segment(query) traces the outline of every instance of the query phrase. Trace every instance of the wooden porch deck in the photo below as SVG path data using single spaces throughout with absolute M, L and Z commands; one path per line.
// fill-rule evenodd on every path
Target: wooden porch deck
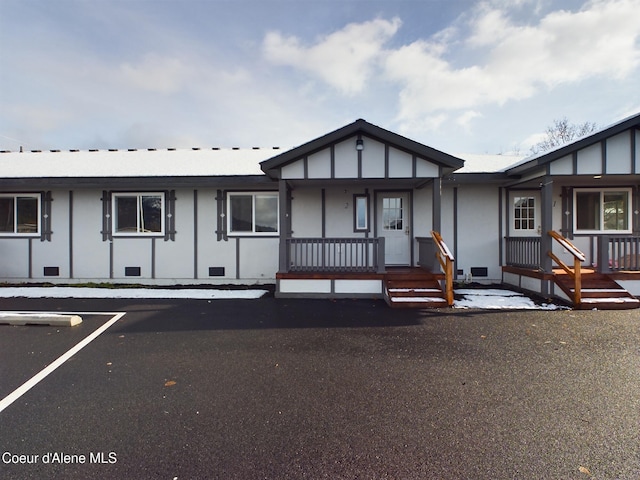
M 640 301 L 619 284 L 615 280 L 631 280 L 640 281 L 640 271 L 621 271 L 607 274 L 599 273 L 591 268 L 581 268 L 581 300 L 579 304 L 572 306 L 576 309 L 584 309 L 588 310 L 596 308 L 604 310 L 627 309 L 640 308 Z M 507 266 L 503 266 L 501 271 L 532 278 L 552 281 L 571 299 L 574 295 L 575 289 L 573 279 L 562 268 L 553 269 L 553 273 L 546 273 L 531 269 Z
M 276 274 L 276 280 L 381 280 L 383 284 L 383 296 L 388 305 L 394 308 L 439 308 L 448 306 L 441 284 L 445 279 L 444 273 L 438 272 L 431 272 L 421 267 L 386 267 L 384 272 L 303 272 L 280 272 Z

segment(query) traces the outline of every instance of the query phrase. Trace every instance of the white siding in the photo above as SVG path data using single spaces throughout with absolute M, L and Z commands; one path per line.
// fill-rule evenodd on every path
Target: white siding
M 418 158 L 416 166 L 416 176 L 422 178 L 439 178 L 439 166 L 424 159 Z
M 414 190 L 413 199 L 413 209 L 412 209 L 414 217 L 413 230 L 413 237 L 430 237 L 432 228 L 432 187 Z M 444 215 L 449 216 L 451 215 L 452 210 L 443 210 Z M 417 252 L 417 242 L 414 250 Z
M 293 199 L 291 205 L 292 210 L 291 214 L 293 237 L 320 237 L 322 232 L 321 228 L 322 222 L 322 200 L 321 189 L 317 188 L 308 189 L 306 188 L 300 188 L 292 192 Z
M 606 151 L 607 165 L 606 164 L 607 174 L 630 174 L 632 161 L 631 156 L 630 132 L 627 131 L 606 140 Z
M 372 139 L 364 138 L 364 149 L 362 152 L 362 176 L 366 178 L 384 178 L 385 174 L 385 145 Z
M 568 155 L 552 162 L 550 166 L 550 171 L 552 175 L 569 175 L 573 174 L 573 159 L 572 155 Z
M 640 172 L 640 132 L 639 130 L 635 130 L 635 171 L 636 173 Z
M 51 236 L 51 241 L 42 242 L 38 239 L 33 242 L 32 262 L 33 278 L 42 278 L 45 280 L 54 280 L 58 277 L 44 277 L 44 267 L 59 267 L 59 277 L 64 278 L 69 278 L 69 196 L 68 191 L 52 191 L 51 216 L 51 227 L 53 232 Z
M 352 237 L 362 235 L 354 233 L 353 218 L 353 193 L 363 193 L 365 189 L 339 188 L 326 188 L 326 206 L 325 210 L 326 218 L 326 237 Z M 374 201 L 372 197 L 370 201 Z
M 358 159 L 357 152 L 355 148 L 355 139 L 350 139 L 335 145 L 335 178 L 357 178 L 358 174 Z
M 498 281 L 501 277 L 501 269 L 499 265 L 499 244 L 501 240 L 499 236 L 498 195 L 498 189 L 493 185 L 486 186 L 478 185 L 465 185 L 458 188 L 457 210 L 458 241 L 457 258 L 457 269 L 462 269 L 465 275 L 470 273 L 472 267 L 488 267 L 488 277 L 473 277 L 478 281 Z M 453 249 L 453 237 L 443 237 L 444 241 Z M 443 208 L 443 216 L 447 215 L 446 211 L 452 211 Z
M 602 151 L 601 146 L 599 143 L 578 151 L 577 166 L 577 174 L 597 175 L 602 174 Z
M 88 279 L 109 279 L 109 241 L 102 241 L 102 210 L 101 191 L 93 190 L 78 190 L 73 192 L 73 272 L 75 278 Z
M 240 278 L 247 280 L 270 280 L 275 278 L 275 274 L 278 270 L 279 258 L 278 260 L 279 244 L 279 238 L 240 238 L 239 244 L 240 246 Z
M 313 179 L 325 179 L 331 177 L 331 150 L 327 148 L 308 157 L 308 178 Z
M 14 278 L 27 279 L 29 272 L 29 239 L 0 239 L 0 278 L 7 279 L 16 279 Z M 39 242 L 41 240 L 37 239 L 35 241 Z
M 302 158 L 282 167 L 281 174 L 283 179 L 300 179 L 304 178 L 304 163 Z
M 113 240 L 113 257 L 114 279 L 125 279 L 134 283 L 137 279 L 150 279 L 152 275 L 152 266 L 151 243 L 153 241 L 149 238 L 119 238 Z M 125 276 L 125 267 L 140 267 L 140 276 Z
M 177 233 L 174 241 L 165 241 L 161 238 L 156 240 L 155 264 L 156 278 L 190 279 L 194 277 L 193 257 L 194 253 L 193 202 L 193 190 L 176 190 L 175 213 L 175 226 Z M 215 230 L 215 223 L 211 221 L 205 224 L 205 228 L 209 228 L 213 225 Z
M 389 178 L 409 178 L 413 177 L 413 168 L 412 155 L 403 151 L 398 150 L 394 148 L 389 148 Z

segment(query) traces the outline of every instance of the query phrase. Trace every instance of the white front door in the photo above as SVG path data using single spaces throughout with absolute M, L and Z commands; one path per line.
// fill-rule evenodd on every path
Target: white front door
M 410 209 L 409 194 L 404 192 L 382 192 L 378 194 L 378 236 L 385 238 L 385 261 L 386 265 L 409 265 L 411 257 L 410 254 L 411 238 L 410 225 Z

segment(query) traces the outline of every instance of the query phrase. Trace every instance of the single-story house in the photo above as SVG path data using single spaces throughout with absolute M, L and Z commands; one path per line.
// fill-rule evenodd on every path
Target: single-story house
M 69 283 L 103 282 L 153 284 L 276 284 L 276 295 L 311 297 L 381 297 L 394 306 L 443 306 L 451 303 L 449 288 L 454 280 L 504 283 L 548 297 L 560 297 L 580 308 L 636 308 L 640 289 L 640 113 L 555 150 L 524 159 L 502 155 L 450 155 L 360 119 L 293 149 L 222 149 L 218 148 L 0 152 L 0 281 L 7 283 L 38 282 Z

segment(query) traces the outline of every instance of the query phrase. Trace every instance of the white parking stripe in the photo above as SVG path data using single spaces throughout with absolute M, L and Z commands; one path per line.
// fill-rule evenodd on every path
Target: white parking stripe
M 19 398 L 32 388 L 61 365 L 87 345 L 105 331 L 127 313 L 125 311 L 117 314 L 96 330 L 34 376 L 10 394 L 0 401 L 0 412 L 1 412 Z M 95 314 L 100 312 L 91 312 Z

